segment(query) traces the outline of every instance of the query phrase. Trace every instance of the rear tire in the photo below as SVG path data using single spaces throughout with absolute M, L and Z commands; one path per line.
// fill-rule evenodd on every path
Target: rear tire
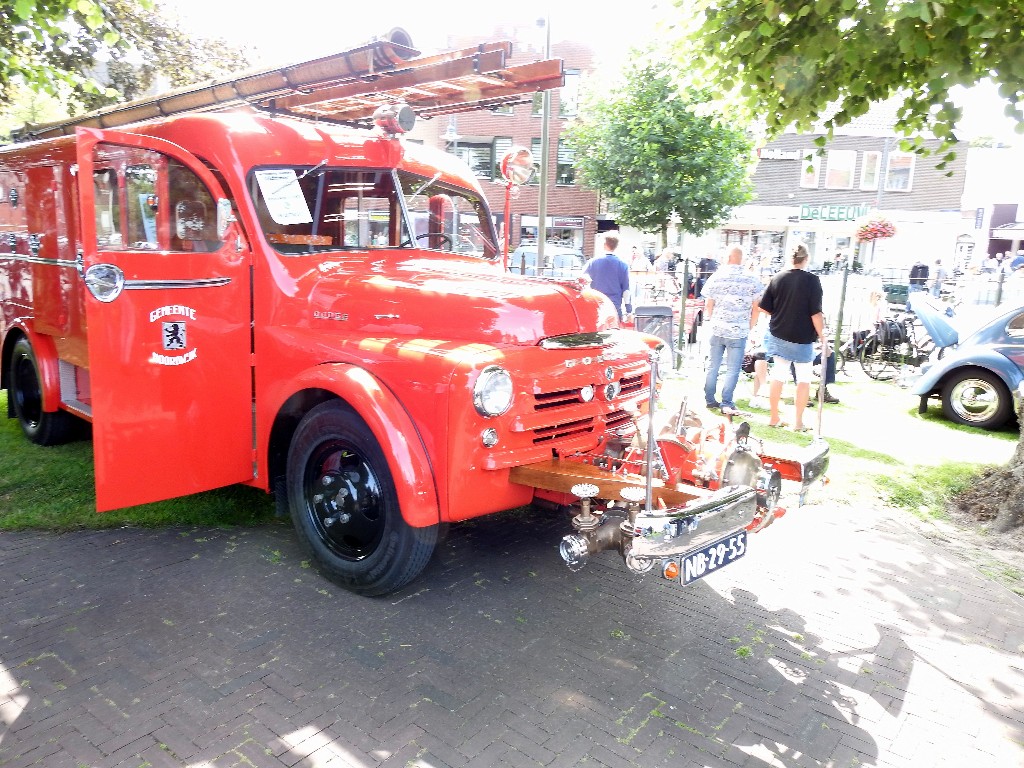
M 12 352 L 10 367 L 9 391 L 14 413 L 25 435 L 31 442 L 44 446 L 58 445 L 71 441 L 75 436 L 76 418 L 64 411 L 47 412 L 43 410 L 42 386 L 38 363 L 30 342 L 24 337 L 16 342 Z
M 439 525 L 415 529 L 403 520 L 393 481 L 383 451 L 365 422 L 346 405 L 332 400 L 313 409 L 301 420 L 289 449 L 286 482 L 291 517 L 299 539 L 328 579 L 351 591 L 370 596 L 386 595 L 403 587 L 420 574 L 429 561 L 438 540 Z

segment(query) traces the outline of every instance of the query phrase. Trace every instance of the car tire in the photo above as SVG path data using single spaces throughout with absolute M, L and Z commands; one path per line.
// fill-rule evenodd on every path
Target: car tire
M 948 378 L 942 387 L 942 405 L 944 415 L 950 420 L 959 424 L 978 427 L 989 430 L 996 430 L 1006 424 L 1012 415 L 1012 399 L 1008 388 L 996 374 L 982 369 L 975 368 L 958 371 Z
M 351 591 L 368 596 L 381 596 L 400 589 L 414 579 L 426 567 L 438 540 L 439 524 L 416 529 L 404 521 L 394 484 L 384 453 L 368 426 L 350 407 L 336 400 L 314 407 L 299 424 L 288 452 L 286 480 L 290 514 L 300 542 L 328 579 Z
M 75 436 L 76 418 L 64 411 L 47 412 L 43 410 L 43 399 L 40 373 L 36 355 L 28 338 L 21 338 L 15 344 L 12 351 L 9 373 L 10 377 L 9 391 L 12 402 L 14 415 L 18 420 L 24 434 L 31 442 L 43 446 L 52 446 L 70 442 Z

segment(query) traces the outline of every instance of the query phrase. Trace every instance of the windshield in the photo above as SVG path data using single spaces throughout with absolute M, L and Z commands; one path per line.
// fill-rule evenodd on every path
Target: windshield
M 337 169 L 318 164 L 313 166 L 263 168 L 254 170 L 250 177 L 249 190 L 261 227 L 267 240 L 278 252 L 286 254 L 309 254 L 350 249 L 413 248 L 443 250 L 492 257 L 496 254 L 492 225 L 480 200 L 467 191 L 440 185 L 431 179 L 401 173 L 402 192 L 396 191 L 394 174 L 391 170 Z
M 399 170 L 398 175 L 407 210 L 411 219 L 415 240 L 419 247 L 450 251 L 487 258 L 496 258 L 497 252 L 495 232 L 485 205 L 473 193 L 437 182 L 438 177 L 427 178 Z

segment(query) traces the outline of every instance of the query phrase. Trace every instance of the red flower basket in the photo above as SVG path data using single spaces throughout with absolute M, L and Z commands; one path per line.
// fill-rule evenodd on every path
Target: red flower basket
M 858 227 L 856 235 L 857 240 L 862 242 L 891 237 L 895 235 L 896 231 L 895 225 L 890 221 L 883 219 L 876 219 L 866 222 Z

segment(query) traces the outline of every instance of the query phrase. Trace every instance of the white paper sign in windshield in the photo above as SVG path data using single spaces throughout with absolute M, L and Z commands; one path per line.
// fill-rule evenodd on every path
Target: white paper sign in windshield
M 294 169 L 274 169 L 272 170 L 259 170 L 255 172 L 258 183 L 269 212 L 275 222 L 281 224 L 299 224 L 312 222 L 311 214 Z

